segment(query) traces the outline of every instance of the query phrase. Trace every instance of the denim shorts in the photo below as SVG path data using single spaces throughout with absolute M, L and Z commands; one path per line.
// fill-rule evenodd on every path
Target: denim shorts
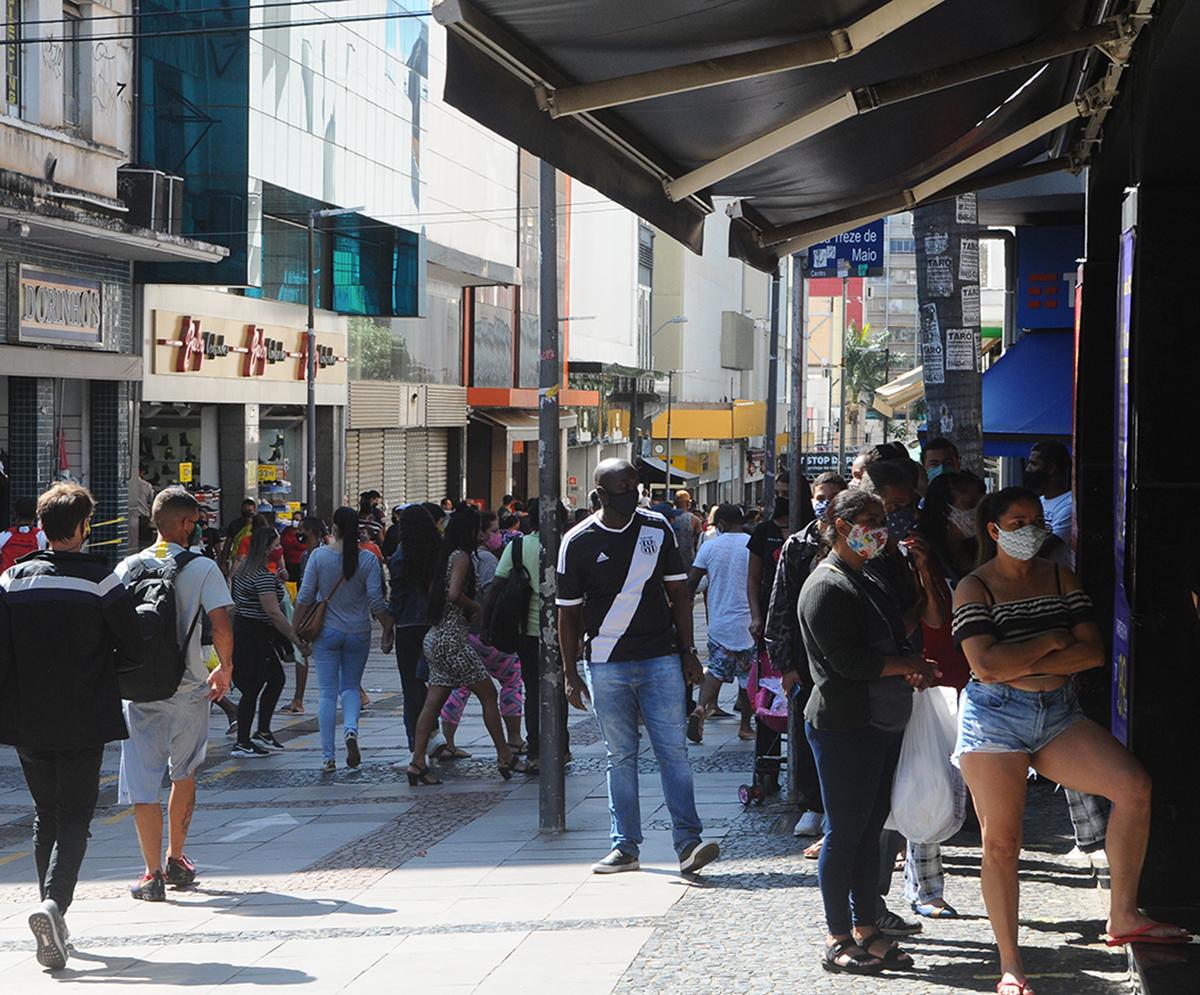
M 960 700 L 958 736 L 952 760 L 957 765 L 963 753 L 1012 753 L 1035 754 L 1072 725 L 1084 718 L 1073 686 L 1068 684 L 1052 692 L 1036 692 L 1020 690 L 1004 684 L 986 684 L 972 680 L 967 685 Z
M 706 669 L 708 674 L 724 683 L 731 683 L 736 680 L 739 686 L 744 689 L 747 685 L 750 669 L 756 654 L 755 647 L 734 651 L 708 639 L 708 657 Z

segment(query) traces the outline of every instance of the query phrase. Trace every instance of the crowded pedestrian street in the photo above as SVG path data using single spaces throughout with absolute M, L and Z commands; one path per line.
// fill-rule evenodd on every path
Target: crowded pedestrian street
M 407 759 L 394 660 L 374 652 L 363 682 L 372 700 L 361 721 L 363 766 L 331 775 L 320 772 L 315 718 L 283 715 L 275 726 L 286 750 L 250 765 L 227 758 L 224 715 L 213 709 L 209 758 L 201 769 L 187 854 L 198 866 L 195 886 L 169 891 L 164 904 L 135 903 L 127 887 L 142 871 L 129 808 L 116 805 L 117 749 L 106 750 L 99 807 L 70 918 L 75 952 L 51 985 L 34 956 L 25 919 L 38 894 L 30 845 L 30 801 L 12 750 L 0 752 L 0 981 L 4 992 L 84 990 L 124 993 L 274 990 L 304 992 L 548 995 L 568 991 L 584 995 L 725 995 L 732 992 L 952 993 L 993 990 L 993 952 L 979 890 L 979 837 L 965 831 L 944 849 L 948 895 L 962 915 L 957 920 L 923 920 L 923 931 L 905 942 L 920 962 L 917 972 L 847 980 L 824 974 L 817 957 L 823 931 L 816 862 L 802 856 L 811 840 L 793 837 L 794 812 L 779 800 L 743 809 L 737 792 L 753 770 L 753 743 L 738 741 L 736 719 L 709 721 L 703 744 L 688 747 L 706 837 L 720 841 L 722 858 L 692 882 L 680 877 L 653 757 L 646 747 L 640 759 L 644 837 L 641 873 L 603 877 L 590 870 L 609 842 L 603 748 L 593 716 L 572 717 L 566 834 L 539 836 L 536 778 L 498 778 L 477 705 L 473 702 L 456 740 L 473 758 L 439 765 L 443 786 L 410 788 L 393 763 Z M 1106 905 L 1092 869 L 1065 859 L 1073 844 L 1066 807 L 1051 784 L 1032 788 L 1022 863 L 1022 941 L 1038 991 L 1104 995 L 1128 990 L 1128 961 L 1101 941 Z M 897 872 L 890 907 L 911 919 Z

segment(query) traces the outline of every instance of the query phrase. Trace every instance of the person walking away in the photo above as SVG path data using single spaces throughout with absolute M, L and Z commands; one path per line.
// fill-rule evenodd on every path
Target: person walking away
M 423 641 L 423 651 L 429 665 L 429 685 L 425 703 L 418 719 L 411 762 L 406 770 L 410 785 L 434 785 L 442 783 L 429 772 L 426 755 L 430 738 L 436 728 L 438 716 L 450 693 L 460 685 L 466 685 L 481 701 L 485 725 L 497 750 L 497 768 L 506 781 L 516 772 L 525 772 L 526 766 L 508 745 L 498 709 L 496 689 L 469 641 L 469 620 L 482 610 L 475 598 L 477 581 L 471 555 L 478 546 L 480 517 L 475 507 L 463 504 L 449 516 L 432 573 L 428 617 L 432 624 Z
M 469 622 L 469 641 L 488 673 L 500 686 L 498 705 L 508 744 L 518 756 L 527 752 L 527 745 L 521 736 L 521 720 L 524 700 L 520 661 L 516 655 L 502 651 L 481 639 L 480 617 L 476 616 Z M 480 515 L 479 546 L 471 556 L 478 585 L 478 601 L 486 603 L 495 577 L 498 564 L 497 553 L 502 546 L 495 512 L 483 511 Z M 440 713 L 444 741 L 431 751 L 431 758 L 468 759 L 470 755 L 456 746 L 455 737 L 470 695 L 469 687 L 461 686 L 453 690 Z
M 764 632 L 764 643 L 773 665 L 780 672 L 783 689 L 789 697 L 797 697 L 795 708 L 802 714 L 812 688 L 797 612 L 799 595 L 804 583 L 820 558 L 824 543 L 822 529 L 826 522 L 826 512 L 831 501 L 849 486 L 843 478 L 830 471 L 818 476 L 812 484 L 814 520 L 784 541 L 772 589 Z M 822 842 L 824 821 L 818 776 L 810 744 L 805 737 L 798 737 L 796 753 L 798 758 L 797 770 L 793 773 L 803 811 L 793 830 L 794 836 L 819 838 L 805 849 L 805 857 L 818 858 Z M 777 752 L 779 747 L 776 742 L 770 752 Z
M 48 540 L 42 528 L 37 526 L 37 503 L 33 498 L 19 498 L 14 505 L 14 522 L 11 528 L 0 533 L 0 572 L 6 570 L 24 556 L 47 549 L 49 545 Z
M 401 510 L 399 518 L 399 543 L 389 562 L 390 590 L 389 613 L 394 619 L 395 651 L 402 691 L 404 724 L 409 750 L 414 748 L 417 721 L 426 699 L 426 684 L 418 675 L 424 638 L 429 629 L 428 617 L 428 600 L 433 568 L 440 545 L 440 537 L 433 520 L 422 505 L 408 505 Z
M 296 635 L 282 608 L 282 600 L 287 596 L 279 575 L 268 570 L 269 555 L 279 547 L 281 539 L 273 527 L 267 526 L 252 533 L 248 556 L 238 567 L 233 576 L 232 593 L 235 606 L 233 680 L 241 695 L 237 711 L 237 741 L 230 755 L 237 758 L 261 757 L 285 749 L 271 731 L 272 716 L 285 683 L 284 670 L 276 644 L 279 636 L 299 646 L 303 654 L 308 648 Z M 258 715 L 257 730 L 251 733 L 256 711 Z
M 1084 716 L 1071 683 L 1073 675 L 1104 666 L 1105 652 L 1089 598 L 1072 572 L 1037 555 L 1048 535 L 1042 505 L 1034 491 L 1013 486 L 986 497 L 979 511 L 981 566 L 957 585 L 954 602 L 953 633 L 968 659 L 972 676 L 962 698 L 954 757 L 971 791 L 982 831 L 981 887 L 1000 958 L 999 995 L 1033 995 L 1017 943 L 1019 887 L 1018 868 L 1028 768 L 1074 790 L 1107 798 L 1113 803 L 1105 840 L 1111 878 L 1106 942 L 1111 946 L 1139 943 L 1169 944 L 1190 942 L 1188 932 L 1140 914 L 1136 894 L 1149 834 L 1151 780 L 1140 763 L 1105 730 Z
M 690 570 L 696 555 L 698 540 L 705 527 L 701 519 L 691 511 L 692 503 L 690 493 L 682 489 L 675 492 L 675 509 L 671 524 L 685 569 Z
M 391 512 L 391 521 L 385 533 L 381 547 L 381 552 L 385 560 L 390 562 L 391 558 L 399 547 L 400 539 L 400 517 L 405 505 L 395 505 Z
M 358 723 L 361 710 L 360 686 L 370 649 L 373 615 L 382 628 L 381 651 L 391 653 L 394 621 L 386 609 L 378 556 L 358 546 L 360 518 L 353 508 L 343 506 L 334 513 L 333 543 L 319 547 L 310 554 L 294 613 L 301 632 L 313 606 L 323 602 L 325 609 L 323 622 L 311 645 L 319 682 L 318 722 L 323 760 L 322 770 L 330 773 L 336 770 L 335 736 L 337 720 L 337 701 L 341 698 L 347 767 L 356 768 L 361 764 Z
M 605 459 L 596 466 L 594 480 L 603 510 L 568 532 L 561 541 L 557 566 L 557 598 L 560 642 L 569 703 L 582 710 L 585 694 L 591 699 L 607 752 L 606 776 L 612 829 L 612 851 L 592 867 L 595 874 L 638 870 L 642 838 L 638 781 L 639 720 L 643 723 L 658 762 L 665 801 L 673 824 L 673 841 L 682 874 L 694 874 L 720 856 L 717 843 L 701 841 L 702 825 L 695 806 L 693 779 L 685 744 L 685 681 L 698 685 L 703 676 L 693 640 L 692 601 L 672 530 L 664 517 L 638 508 L 638 473 L 627 460 Z M 580 647 L 586 661 L 587 685 L 579 671 Z
M 751 615 L 747 596 L 748 548 L 749 538 L 742 529 L 744 515 L 741 508 L 733 504 L 721 504 L 714 519 L 719 535 L 702 547 L 689 571 L 688 580 L 689 591 L 693 596 L 704 576 L 708 576 L 708 662 L 696 709 L 689 716 L 687 722 L 687 738 L 696 744 L 702 742 L 705 717 L 708 709 L 715 707 L 722 684 L 737 682 L 740 692 L 744 694 L 755 652 L 755 640 L 751 633 Z M 752 708 L 743 706 L 739 738 L 746 741 L 755 737 L 751 727 Z
M 303 547 L 295 576 L 289 574 L 297 588 L 296 597 L 298 597 L 307 563 L 313 551 L 326 542 L 326 525 L 319 517 L 311 516 L 303 519 L 297 531 Z M 308 653 L 302 652 L 294 664 L 294 691 L 292 700 L 279 711 L 289 714 L 304 714 L 305 710 L 303 702 L 311 663 L 311 644 L 304 643 Z M 295 616 L 293 609 L 293 625 Z
M 822 955 L 822 967 L 832 972 L 877 973 L 885 967 L 911 967 L 912 958 L 884 936 L 876 924 L 878 907 L 879 838 L 891 806 L 891 788 L 904 730 L 911 712 L 911 685 L 921 685 L 937 677 L 932 667 L 909 645 L 905 623 L 893 597 L 871 576 L 864 575 L 864 567 L 883 552 L 888 540 L 885 510 L 879 499 L 861 488 L 838 493 L 827 509 L 824 536 L 830 550 L 803 585 L 798 602 L 799 623 L 813 687 L 805 709 L 805 731 L 816 760 L 828 829 L 820 856 L 818 873 L 828 933 Z
M 0 576 L 0 743 L 15 746 L 34 805 L 33 846 L 41 904 L 27 920 L 37 943 L 37 963 L 52 969 L 64 968 L 68 958 L 66 915 L 72 902 L 97 801 L 104 744 L 128 737 L 121 706 L 118 678 L 142 666 L 144 649 L 132 601 L 102 557 L 83 552 L 95 506 L 91 493 L 79 485 L 60 483 L 49 488 L 36 503 L 33 513 L 40 518 L 50 549 L 32 553 Z M 46 638 L 57 631 L 65 638 Z
M 224 577 L 217 563 L 187 551 L 202 513 L 194 496 L 178 485 L 159 492 L 151 509 L 158 535 L 154 545 L 125 559 L 114 572 L 127 588 L 136 588 L 169 558 L 175 561 L 173 589 L 176 638 L 185 665 L 175 694 L 165 700 L 145 702 L 123 701 L 123 710 L 130 737 L 122 742 L 118 790 L 119 803 L 133 805 L 136 831 L 145 866 L 143 878 L 130 888 L 133 898 L 154 902 L 165 901 L 165 884 L 183 888 L 196 880 L 196 868 L 183 851 L 196 800 L 195 773 L 206 757 L 210 702 L 224 697 L 231 685 L 233 637 L 227 610 L 233 603 Z M 210 672 L 204 662 L 199 621 L 202 614 L 207 615 L 219 666 Z M 163 869 L 161 788 L 164 771 L 172 783 L 167 807 L 168 837 L 165 875 Z

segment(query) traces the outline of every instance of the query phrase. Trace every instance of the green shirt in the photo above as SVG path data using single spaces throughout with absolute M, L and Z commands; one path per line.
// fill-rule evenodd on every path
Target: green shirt
M 521 538 L 523 564 L 528 574 L 532 588 L 526 630 L 526 634 L 536 638 L 540 630 L 540 618 L 541 600 L 539 578 L 540 536 L 535 532 Z M 507 579 L 513 570 L 513 543 L 510 542 L 503 550 L 495 575 L 496 579 Z

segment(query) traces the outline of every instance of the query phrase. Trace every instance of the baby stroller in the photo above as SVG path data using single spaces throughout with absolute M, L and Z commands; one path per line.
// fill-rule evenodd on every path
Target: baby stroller
M 765 648 L 758 652 L 750 670 L 746 691 L 756 718 L 755 759 L 752 782 L 738 787 L 738 800 L 747 807 L 752 803 L 761 804 L 766 797 L 778 793 L 780 786 L 780 774 L 785 766 L 788 713 L 787 697 L 782 687 L 781 674 L 772 664 Z

